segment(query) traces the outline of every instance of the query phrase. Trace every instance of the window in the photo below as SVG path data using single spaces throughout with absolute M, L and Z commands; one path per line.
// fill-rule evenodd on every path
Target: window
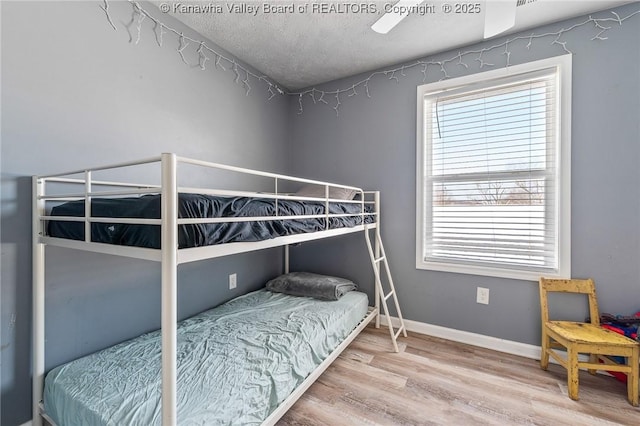
M 418 88 L 417 154 L 417 233 L 416 268 L 521 279 L 536 280 L 542 275 L 550 277 L 570 277 L 570 135 L 571 55 L 559 57 L 424 85 Z

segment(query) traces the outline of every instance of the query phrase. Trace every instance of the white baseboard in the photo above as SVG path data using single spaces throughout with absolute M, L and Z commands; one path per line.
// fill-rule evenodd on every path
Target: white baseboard
M 19 426 L 30 426 L 32 425 L 32 421 L 31 420 L 27 422 L 22 424 L 22 425 Z
M 541 350 L 540 346 L 507 340 L 485 335 L 449 328 L 405 319 L 404 322 L 408 331 L 471 345 L 536 360 L 540 360 Z M 399 321 L 397 317 L 390 317 L 394 327 L 399 327 Z M 386 316 L 380 315 L 381 324 L 386 326 Z M 588 356 L 584 355 L 579 355 L 580 361 L 588 361 Z M 598 373 L 609 375 L 605 370 L 598 370 Z M 548 362 L 558 364 L 552 357 Z
M 475 333 L 405 319 L 404 322 L 408 331 L 471 345 L 536 360 L 540 360 L 541 347 Z M 399 327 L 399 321 L 397 317 L 390 317 L 394 327 Z M 587 355 L 581 354 L 578 359 L 583 362 L 589 361 Z M 380 324 L 386 326 L 386 317 L 380 314 Z M 602 375 L 611 376 L 606 370 L 597 370 L 597 373 Z M 558 364 L 556 360 L 550 357 L 549 362 L 553 364 Z
M 409 331 L 471 345 L 538 360 L 540 359 L 541 347 L 539 346 L 522 343 L 470 332 L 405 319 L 404 322 L 407 329 Z M 399 320 L 395 317 L 390 317 L 394 327 L 399 327 Z M 381 324 L 386 325 L 386 316 L 380 315 Z

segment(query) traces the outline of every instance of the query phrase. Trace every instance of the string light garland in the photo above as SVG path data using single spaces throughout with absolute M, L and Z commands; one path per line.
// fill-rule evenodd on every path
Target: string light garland
M 163 47 L 164 34 L 171 33 L 177 37 L 178 43 L 177 52 L 182 61 L 187 65 L 199 68 L 203 71 L 206 70 L 206 62 L 211 58 L 205 53 L 207 52 L 215 58 L 215 67 L 227 72 L 222 62 L 226 62 L 235 74 L 234 83 L 241 83 L 245 90 L 246 97 L 252 89 L 250 79 L 266 84 L 269 101 L 277 95 L 288 95 L 280 86 L 273 82 L 266 75 L 258 75 L 240 64 L 234 59 L 228 58 L 222 53 L 207 45 L 206 41 L 192 38 L 160 21 L 145 9 L 135 0 L 128 0 L 132 8 L 132 14 L 130 22 L 124 25 L 129 35 L 129 42 L 140 43 L 142 22 L 147 19 L 153 22 L 153 29 L 158 46 Z M 185 57 L 185 50 L 191 45 L 198 46 L 195 51 L 198 55 L 198 64 L 190 64 Z M 103 0 L 103 4 L 98 6 L 105 14 L 108 21 L 112 28 L 117 31 L 109 12 L 109 0 Z M 135 39 L 132 30 L 134 24 L 135 24 Z M 242 74 L 246 77 L 241 80 Z
M 235 75 L 234 83 L 241 84 L 247 97 L 251 90 L 250 80 L 252 79 L 267 85 L 268 101 L 277 95 L 297 96 L 299 105 L 298 114 L 304 114 L 304 97 L 310 97 L 314 104 L 321 103 L 332 106 L 338 118 L 341 105 L 340 96 L 345 95 L 350 98 L 365 93 L 367 98 L 371 98 L 369 82 L 376 77 L 383 76 L 400 84 L 400 77 L 407 77 L 405 71 L 420 67 L 423 75 L 422 83 L 427 82 L 429 68 L 437 69 L 441 80 L 452 78 L 447 69 L 448 64 L 469 68 L 466 58 L 471 58 L 478 63 L 479 68 L 493 67 L 497 64 L 488 62 L 482 57 L 486 53 L 503 49 L 501 54 L 504 58 L 504 67 L 511 66 L 512 43 L 522 40 L 527 40 L 526 49 L 530 50 L 534 40 L 552 38 L 551 46 L 557 45 L 566 53 L 572 54 L 563 38 L 564 35 L 578 28 L 592 25 L 597 32 L 590 41 L 603 41 L 609 38 L 605 36 L 612 27 L 605 24 L 612 22 L 622 26 L 624 21 L 640 14 L 639 10 L 622 17 L 614 11 L 610 12 L 614 17 L 596 18 L 589 16 L 586 20 L 556 31 L 509 38 L 502 42 L 485 48 L 460 51 L 453 57 L 441 61 L 425 60 L 417 60 L 411 63 L 372 72 L 366 77 L 344 89 L 323 90 L 313 87 L 299 91 L 286 91 L 264 75 L 259 75 L 244 67 L 234 59 L 230 59 L 206 44 L 205 40 L 197 40 L 187 36 L 177 30 L 166 25 L 143 8 L 134 0 L 128 0 L 132 7 L 132 14 L 130 22 L 124 25 L 129 35 L 129 43 L 134 42 L 134 36 L 131 29 L 135 23 L 135 45 L 140 42 L 142 22 L 147 18 L 154 23 L 153 29 L 157 44 L 162 48 L 164 34 L 173 33 L 178 39 L 177 53 L 185 64 L 206 70 L 205 64 L 210 58 L 204 51 L 208 51 L 215 59 L 214 68 L 227 72 L 222 62 L 226 62 Z M 192 65 L 185 59 L 184 52 L 190 45 L 197 46 L 198 64 Z M 117 31 L 110 14 L 108 0 L 103 0 L 103 5 L 99 5 L 111 27 Z M 325 95 L 333 96 L 335 100 L 332 104 L 324 99 Z
M 197 52 L 199 56 L 199 60 L 198 65 L 202 71 L 206 69 L 205 65 L 207 60 L 209 60 L 209 58 L 203 53 L 204 42 L 201 42 L 198 48 Z
M 505 49 L 503 53 L 502 54 L 506 56 L 506 67 L 508 67 L 512 64 L 510 64 L 510 59 L 511 53 L 509 49 L 509 44 L 507 41 L 505 44 Z
M 108 10 L 109 8 L 109 4 L 107 0 L 103 0 L 104 5 L 100 6 L 99 7 L 104 11 L 108 21 L 112 28 L 117 31 L 117 28 L 113 22 L 110 16 L 110 14 Z

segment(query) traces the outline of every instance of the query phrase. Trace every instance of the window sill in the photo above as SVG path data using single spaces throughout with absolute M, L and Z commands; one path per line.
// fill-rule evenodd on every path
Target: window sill
M 439 262 L 430 262 L 419 260 L 416 263 L 416 269 L 465 274 L 474 275 L 513 279 L 538 282 L 540 277 L 553 278 L 570 278 L 570 270 L 567 268 L 556 270 L 547 269 L 531 270 L 522 270 L 503 268 L 495 268 L 491 267 Z

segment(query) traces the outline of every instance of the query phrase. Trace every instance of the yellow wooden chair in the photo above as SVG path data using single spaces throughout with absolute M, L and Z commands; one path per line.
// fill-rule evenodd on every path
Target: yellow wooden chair
M 592 279 L 581 280 L 577 279 L 550 279 L 540 278 L 539 283 L 542 324 L 542 347 L 540 364 L 543 370 L 547 370 L 550 356 L 566 369 L 568 376 L 568 392 L 571 399 L 578 400 L 578 368 L 586 368 L 592 375 L 598 370 L 618 371 L 627 374 L 628 400 L 634 406 L 638 406 L 639 400 L 639 358 L 640 344 L 631 339 L 609 330 L 600 327 L 599 318 L 599 313 L 594 283 Z M 563 321 L 549 321 L 547 292 L 577 293 L 586 294 L 589 301 L 590 323 Z M 619 364 L 610 359 L 609 356 L 618 356 L 626 358 L 626 364 Z M 589 362 L 579 361 L 579 354 L 589 354 Z M 566 357 L 561 356 L 555 349 L 566 349 Z

